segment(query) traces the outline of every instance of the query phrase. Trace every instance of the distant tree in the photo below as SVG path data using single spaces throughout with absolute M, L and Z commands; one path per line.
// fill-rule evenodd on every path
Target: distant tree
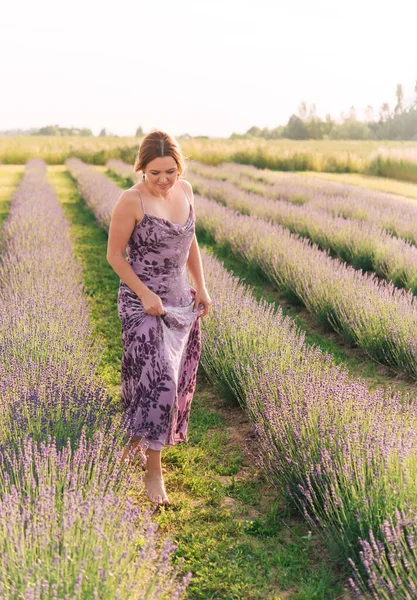
M 307 118 L 307 105 L 306 101 L 302 101 L 299 105 L 298 110 L 298 116 L 299 116 L 301 120 L 305 121 Z
M 390 117 L 390 108 L 388 103 L 383 103 L 380 109 L 380 121 L 383 122 L 387 121 Z
M 404 95 L 403 88 L 402 84 L 397 84 L 396 92 L 397 102 L 397 103 L 395 107 L 395 114 L 398 115 L 402 113 L 403 111 L 403 97 Z
M 316 106 L 315 104 L 311 104 L 310 107 L 308 120 L 313 120 L 317 119 Z
M 139 126 L 136 130 L 135 137 L 143 137 L 144 135 L 144 134 L 143 130 L 141 126 Z
M 416 80 L 414 89 L 415 95 L 415 100 L 414 105 L 417 106 L 417 80 Z
M 284 127 L 282 126 L 278 126 L 271 130 L 271 139 L 279 139 L 282 137 L 282 133 L 284 129 Z
M 306 126 L 303 122 L 298 116 L 293 114 L 290 118 L 286 127 L 283 132 L 283 137 L 291 139 L 308 139 L 308 130 Z
M 352 105 L 350 108 L 349 112 L 348 121 L 352 122 L 356 122 L 357 120 L 356 110 L 354 106 Z
M 365 110 L 365 121 L 369 123 L 370 122 L 374 122 L 375 118 L 374 111 L 373 107 L 370 105 L 368 105 Z
M 102 128 L 102 129 L 99 134 L 99 137 L 106 137 L 108 135 L 107 132 L 106 128 Z
M 41 127 L 36 133 L 36 135 L 38 135 L 53 136 L 60 135 L 60 129 L 58 125 L 47 125 L 49 126 Z
M 328 112 L 325 117 L 324 132 L 324 136 L 328 137 L 335 126 L 336 124 L 332 117 Z
M 254 126 L 249 129 L 248 129 L 246 133 L 255 137 L 261 137 L 261 129 L 258 127 Z
M 305 123 L 308 133 L 308 138 L 313 139 L 323 139 L 324 136 L 327 135 L 329 129 L 325 122 L 324 122 L 318 117 L 315 104 L 310 105 L 308 118 Z

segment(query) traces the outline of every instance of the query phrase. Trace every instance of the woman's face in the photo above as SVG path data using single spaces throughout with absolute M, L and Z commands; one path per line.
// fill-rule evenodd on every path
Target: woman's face
M 174 158 L 170 156 L 159 157 L 150 161 L 144 169 L 149 187 L 156 193 L 162 194 L 167 193 L 170 188 L 172 188 L 177 179 L 178 168 Z

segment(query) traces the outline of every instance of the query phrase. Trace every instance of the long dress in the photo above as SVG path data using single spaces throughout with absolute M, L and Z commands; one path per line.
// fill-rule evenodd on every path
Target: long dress
M 154 450 L 188 441 L 187 432 L 190 409 L 196 383 L 196 377 L 201 351 L 200 315 L 202 304 L 193 312 L 196 290 L 188 283 L 186 262 L 195 231 L 195 219 L 194 210 L 186 191 L 182 185 L 189 204 L 189 216 L 184 226 L 147 213 L 139 190 L 132 188 L 139 193 L 144 215 L 142 220 L 136 224 L 127 245 L 127 260 L 142 282 L 161 298 L 166 313 L 160 317 L 146 314 L 137 295 L 121 280 L 117 297 L 118 312 L 122 326 L 123 355 L 121 365 L 121 388 L 122 404 L 126 411 L 128 432 L 144 440 L 147 447 Z

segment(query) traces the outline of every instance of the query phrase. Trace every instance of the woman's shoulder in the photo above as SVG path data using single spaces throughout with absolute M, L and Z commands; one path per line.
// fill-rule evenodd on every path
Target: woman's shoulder
M 180 179 L 181 183 L 183 184 L 187 191 L 187 193 L 193 203 L 193 191 L 192 186 L 188 181 L 184 179 Z
M 134 197 L 138 198 L 140 193 L 139 186 L 138 184 L 136 185 L 126 189 L 121 192 L 120 198 L 127 199 Z
M 119 204 L 130 205 L 136 205 L 140 197 L 140 192 L 137 185 L 122 191 L 119 197 L 118 202 Z
M 116 203 L 119 211 L 125 214 L 129 213 L 135 216 L 135 220 L 139 220 L 143 217 L 143 212 L 140 200 L 139 191 L 137 185 L 122 191 Z

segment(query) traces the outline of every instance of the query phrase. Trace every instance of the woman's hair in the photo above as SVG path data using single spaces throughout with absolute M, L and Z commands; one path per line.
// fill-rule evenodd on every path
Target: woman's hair
M 159 130 L 155 130 L 147 134 L 140 145 L 139 150 L 134 163 L 134 169 L 136 172 L 144 169 L 148 163 L 156 158 L 168 156 L 172 156 L 176 163 L 180 176 L 185 171 L 186 165 L 184 156 L 178 143 L 173 136 Z

